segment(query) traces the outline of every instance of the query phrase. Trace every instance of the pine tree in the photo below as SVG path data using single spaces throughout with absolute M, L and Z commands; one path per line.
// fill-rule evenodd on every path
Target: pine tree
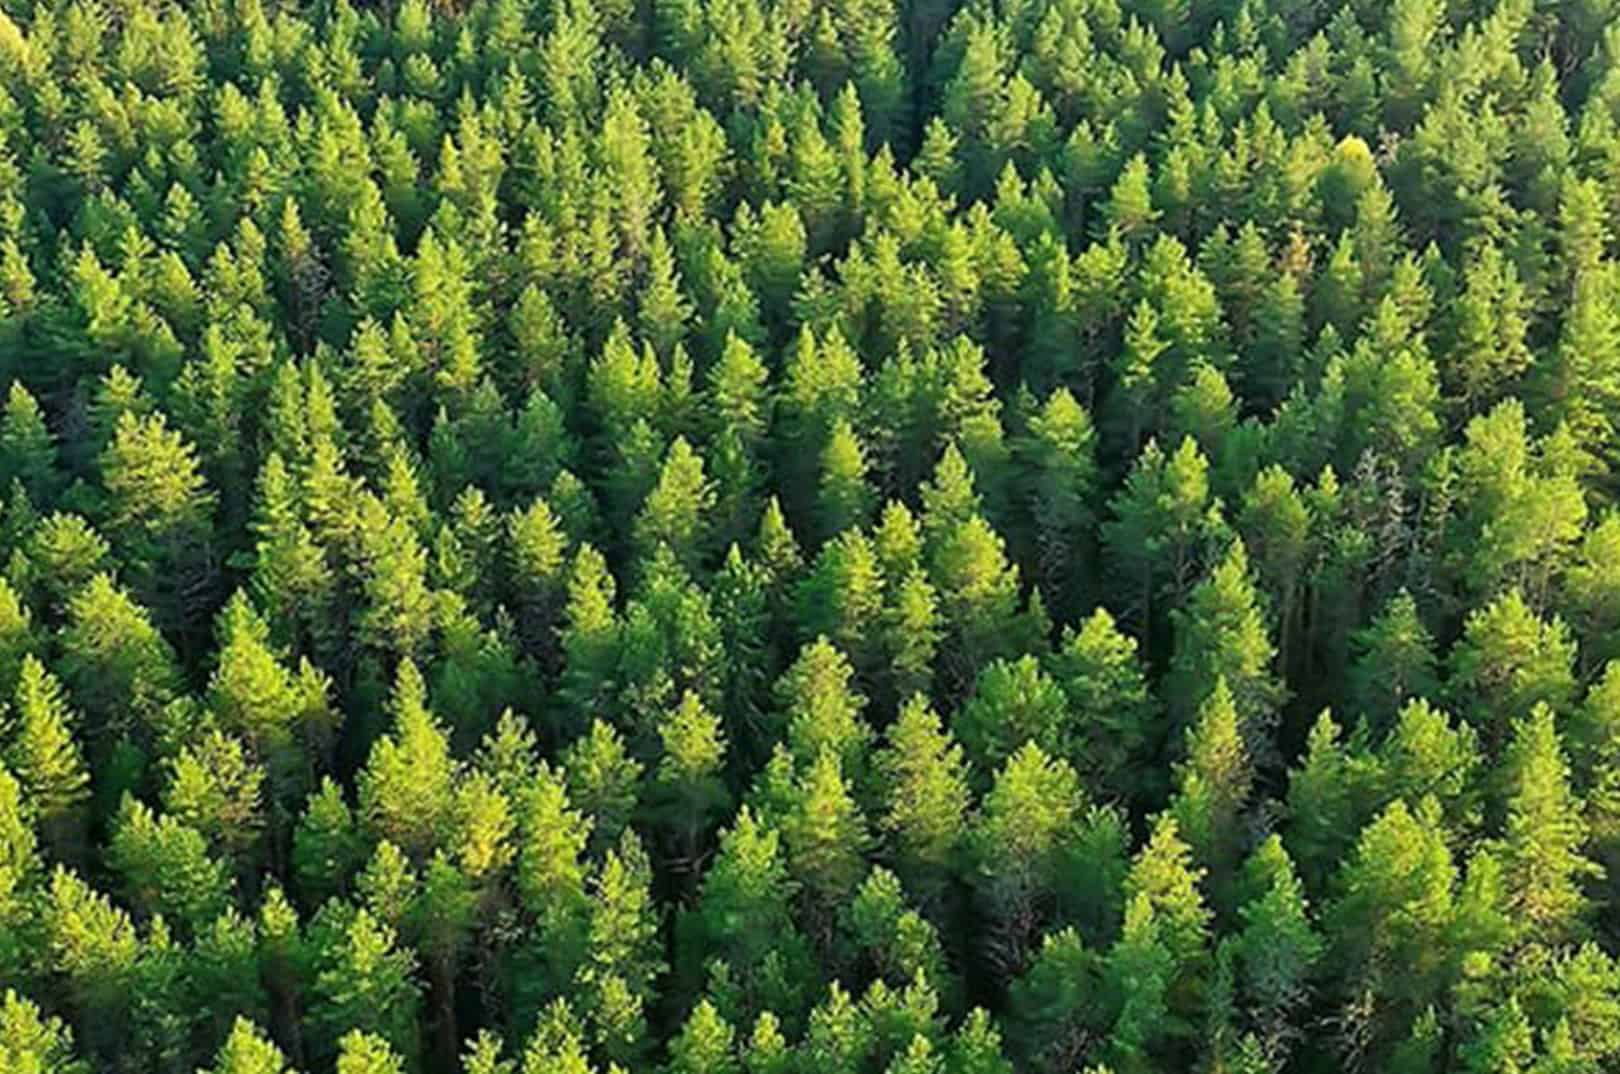
M 120 1044 L 121 1019 L 130 1001 L 128 990 L 132 984 L 140 945 L 129 915 L 71 871 L 58 865 L 42 894 L 39 923 L 44 944 L 45 965 L 62 979 L 76 1008 L 95 1021 L 84 1022 L 89 1047 Z
M 1403 1007 L 1420 1010 L 1432 998 L 1448 951 L 1442 937 L 1452 918 L 1456 869 L 1433 810 L 1421 804 L 1416 812 L 1399 800 L 1363 828 L 1355 848 L 1339 870 L 1337 901 L 1328 909 L 1327 931 L 1344 966 L 1345 1031 L 1363 1047 L 1376 1026 L 1378 1014 Z
M 873 543 L 862 531 L 850 529 L 825 544 L 811 572 L 797 587 L 798 620 L 802 634 L 811 638 L 824 636 L 850 655 L 854 664 L 863 669 L 875 667 L 884 601 L 884 579 Z
M 729 804 L 731 797 L 723 776 L 728 742 L 719 719 L 706 709 L 698 695 L 688 690 L 677 709 L 660 726 L 663 753 L 655 773 L 651 795 L 658 825 L 668 831 L 676 867 L 683 872 L 694 872 L 703 837 L 715 817 Z
M 680 436 L 672 443 L 656 484 L 649 493 L 634 523 L 634 541 L 643 556 L 648 556 L 659 542 L 667 543 L 683 564 L 691 568 L 697 567 L 706 551 L 707 514 L 716 504 L 716 490 L 705 475 L 703 458 Z
M 616 841 L 636 810 L 641 791 L 642 764 L 628 754 L 623 736 L 606 722 L 597 719 L 586 734 L 573 742 L 562 754 L 562 767 L 568 786 L 569 797 L 591 821 L 593 849 L 602 849 Z
M 811 482 L 811 463 L 840 418 L 854 423 L 861 402 L 862 362 L 835 323 L 819 340 L 806 324 L 787 357 L 781 396 L 782 426 L 772 434 L 781 441 L 782 453 L 780 464 L 784 490 L 793 496 Z
M 520 893 L 536 913 L 564 915 L 575 912 L 584 894 L 585 871 L 580 858 L 588 842 L 593 821 L 573 808 L 561 776 L 542 765 L 529 792 L 522 821 L 523 842 L 520 849 L 517 876 Z
M 1053 891 L 1062 854 L 1084 809 L 1084 795 L 1077 778 L 1066 762 L 1049 758 L 1035 743 L 1026 743 L 1007 760 L 981 804 L 981 813 L 971 837 L 974 857 L 981 867 L 978 882 L 996 927 L 986 941 L 992 962 L 1002 973 L 1017 972 L 1025 963 L 1039 924 L 1039 906 Z
M 67 597 L 80 588 L 98 572 L 110 566 L 110 545 L 82 516 L 57 512 L 40 521 L 27 540 L 28 580 L 55 608 L 65 604 Z
M 442 1061 L 453 1059 L 459 1040 L 455 990 L 458 966 L 478 923 L 478 905 L 480 893 L 469 876 L 442 851 L 436 854 L 425 869 L 418 894 L 410 905 L 406 924 L 427 969 L 434 1012 L 435 1047 Z
M 8 987 L 0 1001 L 0 1061 L 5 1061 L 8 1069 L 26 1072 L 50 1072 L 54 1074 L 87 1074 L 91 1066 L 76 1057 L 72 1031 L 57 1017 L 42 1015 L 38 1005 Z M 242 1074 L 284 1074 L 282 1067 L 272 1065 L 240 1067 Z M 235 1074 L 236 1068 L 221 1067 L 218 1074 Z
M 875 499 L 867 480 L 869 466 L 862 442 L 848 421 L 841 418 L 834 422 L 821 455 L 820 479 L 816 496 L 819 531 L 825 537 L 829 538 L 866 523 Z
M 358 534 L 363 570 L 363 606 L 358 618 L 359 638 L 375 651 L 410 659 L 424 652 L 433 628 L 434 599 L 427 580 L 427 551 L 410 519 L 392 513 L 376 498 L 368 495 L 361 500 Z
M 206 603 L 214 569 L 206 549 L 216 496 L 208 488 L 194 448 L 178 431 L 169 429 L 161 412 L 142 419 L 126 410 L 119 418 L 112 440 L 100 458 L 102 478 L 109 496 L 108 522 L 119 527 L 127 527 L 134 538 L 125 557 L 146 600 L 167 624 L 190 626 L 195 605 Z
M 1352 235 L 1348 230 L 1340 233 L 1326 264 L 1318 276 L 1310 304 L 1314 322 L 1332 328 L 1341 335 L 1348 334 L 1361 318 L 1361 298 L 1364 288 L 1363 274 Z
M 248 524 L 255 537 L 251 591 L 267 610 L 267 616 L 299 651 L 313 650 L 318 639 L 326 642 L 334 621 L 331 612 L 333 576 L 324 551 L 304 517 L 297 482 L 280 454 L 273 451 L 265 460 L 257 480 L 254 519 Z
M 1050 671 L 1067 697 L 1075 742 L 1071 757 L 1092 786 L 1109 788 L 1121 797 L 1150 796 L 1148 764 L 1158 737 L 1154 727 L 1157 708 L 1138 657 L 1136 640 L 1121 632 L 1107 609 L 1097 608 L 1077 629 L 1065 627 L 1061 644 L 1049 660 Z
M 774 495 L 765 503 L 755 541 L 755 554 L 770 573 L 773 583 L 780 586 L 790 581 L 803 566 L 803 558 L 798 542 L 788 525 L 780 501 Z
M 328 701 L 329 681 L 306 660 L 295 675 L 272 643 L 270 626 L 240 591 L 222 610 L 215 630 L 219 640 L 217 664 L 208 684 L 207 698 L 210 709 L 226 730 L 241 736 L 254 756 L 267 762 L 272 780 L 283 793 L 302 790 L 308 760 L 301 746 L 324 746 L 333 727 Z
M 775 646 L 769 632 L 770 600 L 767 570 L 760 564 L 744 556 L 739 546 L 733 542 L 711 588 L 714 613 L 721 636 L 721 693 L 724 709 L 746 724 L 758 725 L 770 668 L 774 662 Z
M 1301 632 L 1302 595 L 1306 587 L 1311 518 L 1304 494 L 1297 490 L 1293 479 L 1280 467 L 1272 466 L 1258 473 L 1245 496 L 1235 524 L 1253 558 L 1258 583 L 1267 592 L 1278 623 L 1279 667 L 1286 669 L 1290 666 L 1290 653 L 1298 651 L 1298 637 Z
M 291 854 L 292 871 L 299 890 L 310 905 L 318 905 L 342 891 L 352 873 L 360 863 L 362 850 L 353 815 L 338 784 L 327 776 L 316 791 L 312 792 L 294 833 Z
M 512 798 L 496 777 L 483 771 L 473 771 L 457 790 L 457 836 L 455 841 L 454 860 L 460 871 L 473 887 L 491 884 L 502 876 L 515 855 L 513 837 L 516 826 Z
M 799 1001 L 796 991 L 805 987 L 813 970 L 808 947 L 793 921 L 792 905 L 799 889 L 788 873 L 779 831 L 758 821 L 750 808 L 741 807 L 732 826 L 721 835 L 715 860 L 703 878 L 698 902 L 689 927 L 676 933 L 686 939 L 679 953 L 688 973 L 707 963 L 712 971 L 715 959 L 724 963 L 748 1008 L 796 1011 Z
M 245 1017 L 260 1025 L 266 1020 L 268 1011 L 267 994 L 259 975 L 259 937 L 257 924 L 230 908 L 199 933 L 195 940 L 192 970 L 212 1034 L 223 1039 L 229 1026 Z
M 734 1054 L 735 1031 L 706 998 L 700 1000 L 670 1045 L 671 1058 L 669 1069 L 673 1074 L 734 1074 L 737 1064 Z
M 1273 835 L 1257 848 L 1246 863 L 1244 883 L 1253 893 L 1238 912 L 1243 925 L 1236 939 L 1239 983 L 1250 1003 L 1256 1028 L 1263 1034 L 1267 1055 L 1281 1057 L 1294 1045 L 1291 1014 L 1309 999 L 1311 980 L 1326 946 L 1311 921 L 1304 888 L 1279 837 Z
M 905 1051 L 896 1055 L 886 1068 L 885 1074 L 943 1074 L 945 1067 L 944 1057 L 935 1054 L 935 1047 L 926 1036 L 918 1034 L 913 1036 Z
M 1171 343 L 1164 338 L 1158 313 L 1150 302 L 1143 300 L 1137 303 L 1126 326 L 1123 345 L 1112 366 L 1116 374 L 1118 387 L 1108 399 L 1105 415 L 1117 422 L 1129 450 L 1159 425 L 1166 387 L 1173 375 L 1168 368 Z
M 883 623 L 883 646 L 892 680 L 892 694 L 898 699 L 916 692 L 927 692 L 932 681 L 935 658 L 944 633 L 941 628 L 938 595 L 921 568 L 914 566 L 890 592 Z
M 41 874 L 37 835 L 25 812 L 21 786 L 4 764 L 0 762 L 0 968 L 9 974 L 17 974 L 36 956 L 22 942 L 34 913 L 33 895 Z
M 839 983 L 835 982 L 828 987 L 825 997 L 810 1013 L 809 1025 L 801 1046 L 806 1059 L 822 1069 L 837 1070 L 858 1070 L 874 1051 L 873 1026 L 869 1015 Z
M 590 953 L 580 978 L 583 983 L 594 985 L 599 996 L 608 999 L 618 987 L 627 990 L 637 1009 L 654 999 L 653 984 L 665 969 L 651 889 L 653 876 L 651 863 L 633 831 L 627 830 L 617 847 L 607 851 L 592 884 L 594 897 L 587 942 Z M 621 1041 L 615 1047 L 633 1049 L 639 1041 Z M 603 1002 L 600 1013 L 605 1015 L 613 1004 Z M 613 1020 L 597 1018 L 605 1027 Z
M 770 1011 L 764 1011 L 755 1020 L 754 1029 L 746 1045 L 742 1050 L 743 1069 L 750 1074 L 782 1074 L 791 1069 L 793 1054 L 782 1035 L 779 1019 Z
M 973 693 L 956 719 L 956 733 L 981 771 L 993 771 L 1026 743 L 1034 743 L 1051 757 L 1070 759 L 1078 753 L 1072 734 L 1067 699 L 1057 683 L 1043 671 L 1034 656 L 1027 655 L 1016 661 L 994 661 L 980 672 Z
M 214 919 L 229 905 L 232 881 L 224 862 L 210 854 L 204 835 L 172 815 L 157 815 L 148 807 L 127 795 L 114 823 L 108 854 L 111 864 L 122 876 L 131 902 L 144 913 L 168 915 L 195 931 Z
M 1384 801 L 1402 797 L 1414 804 L 1431 795 L 1439 801 L 1449 821 L 1469 826 L 1477 821 L 1480 776 L 1483 765 L 1474 730 L 1469 724 L 1449 720 L 1446 714 L 1420 699 L 1406 704 L 1380 747 L 1376 767 L 1358 759 L 1351 774 L 1352 783 L 1377 781 Z M 1352 786 L 1352 793 L 1367 793 L 1367 786 Z
M 241 742 L 215 730 L 194 746 L 185 746 L 168 764 L 169 780 L 164 793 L 165 809 L 206 836 L 215 847 L 237 862 L 239 869 L 250 872 L 256 863 L 250 852 L 261 834 L 265 821 L 261 792 L 265 774 L 263 768 L 249 757 Z
M 982 1008 L 974 1008 L 962 1021 L 951 1041 L 949 1067 L 960 1074 L 1008 1074 L 1013 1068 L 1002 1053 L 1001 1035 L 989 1013 Z
M 10 584 L 0 578 L 0 689 L 15 689 L 23 660 L 37 646 L 38 642 L 31 612 L 22 602 Z
M 338 1042 L 338 1053 L 335 1066 L 336 1074 L 404 1074 L 406 1068 L 403 1058 L 392 1048 L 387 1040 L 374 1034 L 355 1029 L 343 1035 Z
M 914 910 L 907 908 L 905 893 L 898 877 L 881 866 L 874 866 L 845 911 L 845 927 L 881 979 L 896 988 L 921 981 L 937 993 L 956 993 L 956 982 L 951 978 L 943 947 L 934 926 Z
M 1030 968 L 1011 986 L 1009 999 L 1016 1041 L 1033 1069 L 1052 1071 L 1073 1069 L 1085 1054 L 1102 1015 L 1099 1001 L 1101 960 L 1098 953 L 1087 949 L 1076 930 L 1067 928 L 1047 934 Z
M 19 482 L 35 502 L 48 504 L 53 497 L 60 480 L 56 471 L 58 451 L 38 402 L 20 380 L 11 383 L 3 413 L 0 417 L 0 483 L 9 488 L 14 481 Z
M 846 657 L 825 638 L 819 638 L 803 647 L 797 660 L 780 678 L 774 690 L 781 714 L 780 724 L 796 759 L 808 765 L 825 749 L 832 749 L 850 774 L 862 771 L 865 761 L 865 750 L 872 733 L 862 716 L 868 699 L 854 689 L 854 670 Z
M 796 786 L 792 812 L 784 818 L 782 831 L 791 875 L 798 881 L 824 921 L 835 913 L 838 902 L 859 884 L 867 870 L 865 855 L 870 841 L 866 822 L 840 769 L 839 755 L 826 747 L 806 767 Z
M 1236 400 L 1226 376 L 1218 368 L 1200 359 L 1182 382 L 1170 396 L 1168 428 L 1172 435 L 1192 438 L 1205 453 L 1215 458 L 1221 458 L 1225 453 L 1225 439 L 1237 424 Z
M 132 525 L 152 536 L 165 535 L 179 527 L 204 525 L 213 499 L 199 470 L 195 450 L 179 433 L 169 429 L 161 413 L 143 419 L 128 410 L 120 416 L 111 442 L 101 460 L 104 479 L 113 503 L 111 517 L 118 525 Z
M 1095 434 L 1090 416 L 1065 387 L 1053 391 L 1037 413 L 1030 418 L 1028 436 L 1015 444 L 1015 450 L 1022 458 L 1030 514 L 1035 528 L 1035 546 L 1040 566 L 1036 575 L 1060 615 L 1070 609 L 1078 586 L 1091 565 L 1088 556 L 1095 521 L 1091 504 L 1096 498 L 1099 478 L 1095 457 Z
M 808 236 L 800 211 L 794 205 L 769 201 L 760 206 L 757 218 L 746 204 L 739 206 L 735 226 L 736 236 L 733 241 L 741 254 L 749 285 L 761 300 L 763 318 L 773 327 L 785 322 L 804 267 Z
M 1173 1025 L 1166 996 L 1175 967 L 1174 956 L 1163 935 L 1164 926 L 1148 895 L 1142 893 L 1129 901 L 1120 938 L 1108 952 L 1105 975 L 1116 1011 L 1107 1054 L 1119 1070 L 1151 1070 L 1151 1053 Z
M 1529 367 L 1532 358 L 1525 338 L 1529 298 L 1516 270 L 1493 243 L 1487 242 L 1463 269 L 1462 291 L 1452 302 L 1441 334 L 1450 344 L 1442 358 L 1442 369 L 1467 412 L 1478 412 L 1501 393 L 1510 381 Z
M 1254 784 L 1254 772 L 1240 732 L 1236 705 L 1223 677 L 1219 678 L 1200 710 L 1197 721 L 1186 734 L 1185 757 L 1177 769 L 1177 790 L 1170 807 L 1178 828 L 1200 862 L 1210 870 L 1210 891 L 1218 902 L 1229 903 L 1229 889 L 1243 835 L 1241 815 Z
M 615 609 L 616 584 L 601 553 L 586 543 L 577 549 L 567 577 L 564 623 L 559 632 L 565 662 L 559 690 L 581 730 L 585 715 L 604 709 L 619 654 L 621 625 Z
M 1620 625 L 1620 562 L 1620 515 L 1607 511 L 1586 532 L 1564 575 L 1562 603 L 1579 638 L 1583 669 L 1596 668 L 1616 654 L 1611 638 L 1613 625 Z
M 969 770 L 961 748 L 951 738 L 923 695 L 913 695 L 902 707 L 898 717 L 886 733 L 887 746 L 877 755 L 875 765 L 885 787 L 887 807 L 880 823 L 896 842 L 897 864 L 911 888 L 925 898 L 939 893 L 964 846 L 970 803 Z
M 419 989 L 412 977 L 416 959 L 408 948 L 398 947 L 396 931 L 376 921 L 365 909 L 353 910 L 347 923 L 334 923 L 333 933 L 316 953 L 309 1021 L 327 1055 L 354 1056 L 356 1037 L 362 1038 L 366 1051 L 375 1056 L 379 1046 L 410 1056 L 415 1055 Z
M 662 228 L 654 228 L 648 248 L 647 276 L 638 305 L 638 324 L 641 336 L 649 341 L 660 355 L 667 357 L 675 346 L 685 337 L 693 306 L 684 293 L 672 250 Z
M 708 400 L 716 433 L 724 432 L 736 435 L 751 453 L 757 449 L 769 422 L 767 390 L 768 370 L 751 345 L 736 335 L 728 337 L 717 361 L 709 373 Z
M 1150 637 L 1165 616 L 1157 610 L 1162 605 L 1179 609 L 1196 576 L 1200 540 L 1206 531 L 1209 500 L 1208 462 L 1189 437 L 1168 459 L 1155 442 L 1150 441 L 1137 458 L 1123 486 L 1110 505 L 1114 519 L 1102 525 L 1106 553 L 1115 570 L 1121 611 L 1144 637 Z
M 362 907 L 379 922 L 390 928 L 399 928 L 410 913 L 421 890 L 421 878 L 397 846 L 384 839 L 377 846 L 366 865 L 355 878 L 355 893 Z
M 1415 600 L 1403 589 L 1395 595 L 1370 625 L 1353 636 L 1352 643 L 1357 653 L 1351 672 L 1352 691 L 1363 713 L 1377 726 L 1387 723 L 1410 698 L 1438 698 L 1441 693 L 1432 636 L 1421 618 Z
M 1506 763 L 1509 793 L 1502 851 L 1508 906 L 1519 926 L 1548 941 L 1581 935 L 1587 903 L 1581 879 L 1602 876 L 1602 869 L 1583 855 L 1587 834 L 1580 806 L 1571 789 L 1568 762 L 1561 747 L 1552 708 L 1539 703 L 1516 724 Z
M 1588 512 L 1577 481 L 1578 468 L 1566 428 L 1537 441 L 1530 438 L 1522 405 L 1511 398 L 1467 425 L 1464 446 L 1457 452 L 1459 549 L 1456 554 L 1472 590 L 1484 594 L 1509 584 L 1519 587 L 1534 601 L 1547 589 L 1549 575 L 1565 560 L 1580 534 Z
M 1531 376 L 1531 395 L 1549 415 L 1563 418 L 1582 445 L 1595 452 L 1604 451 L 1615 439 L 1615 390 L 1620 387 L 1620 318 L 1616 317 L 1612 298 L 1620 284 L 1620 275 L 1611 264 L 1603 263 L 1579 275 L 1572 283 L 1569 310 L 1563 319 L 1559 343 L 1549 359 L 1538 363 Z
M 456 767 L 450 753 L 448 738 L 427 706 L 426 688 L 415 665 L 407 660 L 400 664 L 390 705 L 393 718 L 392 731 L 376 741 L 358 781 L 359 814 L 369 832 L 377 838 L 388 838 L 419 860 L 430 853 L 448 832 L 453 817 Z
M 1125 881 L 1126 915 L 1122 943 L 1129 936 L 1134 902 L 1145 901 L 1153 915 L 1155 934 L 1169 956 L 1168 1002 L 1173 1013 L 1183 1018 L 1197 1007 L 1196 997 L 1208 966 L 1211 943 L 1210 927 L 1212 916 L 1200 888 L 1206 871 L 1193 865 L 1191 849 L 1182 839 L 1173 816 L 1163 814 L 1155 821 L 1147 843 L 1140 849 L 1131 864 Z
M 1147 231 L 1160 218 L 1160 213 L 1153 205 L 1151 191 L 1151 178 L 1146 158 L 1139 153 L 1128 162 L 1110 192 L 1107 204 L 1103 210 L 1103 218 L 1107 225 L 1126 238 L 1138 237 Z
M 248 1018 L 238 1018 L 215 1056 L 214 1063 L 203 1074 L 293 1074 L 293 1070 L 278 1047 Z
M 1172 714 L 1185 723 L 1191 719 L 1201 701 L 1212 691 L 1216 681 L 1224 676 L 1238 713 L 1240 729 L 1251 756 L 1263 756 L 1287 690 L 1271 671 L 1275 653 L 1260 601 L 1249 575 L 1249 562 L 1243 542 L 1235 539 L 1220 562 L 1191 594 L 1185 611 L 1178 609 L 1172 614 L 1177 627 L 1177 641 L 1167 693 Z
M 86 730 L 92 738 L 131 730 L 137 722 L 155 723 L 162 709 L 179 694 L 181 680 L 173 650 L 153 625 L 147 612 L 105 574 L 98 574 L 69 600 L 63 638 L 62 672 L 72 694 L 90 719 Z
M 82 851 L 81 812 L 89 797 L 90 775 L 74 732 L 75 719 L 61 684 L 33 655 L 24 657 L 18 679 L 11 721 L 15 727 L 5 757 L 31 804 L 32 812 L 56 852 L 74 861 Z
M 1289 772 L 1286 806 L 1286 843 L 1312 890 L 1318 890 L 1353 842 L 1358 790 L 1352 773 L 1355 759 L 1341 738 L 1342 730 L 1328 710 L 1323 710 L 1311 726 L 1301 762 Z
M 953 444 L 942 457 L 933 480 L 921 491 L 925 510 L 923 525 L 930 577 L 940 595 L 943 617 L 950 629 L 952 642 L 947 669 L 954 681 L 964 685 L 978 666 L 1014 648 L 1019 629 L 1017 604 L 1020 587 L 1018 570 L 1007 558 L 1005 541 L 978 509 L 980 502 L 962 456 Z
M 1448 683 L 1459 710 L 1481 727 L 1487 743 L 1494 745 L 1506 738 L 1508 722 L 1529 711 L 1538 702 L 1547 704 L 1556 711 L 1566 708 L 1573 698 L 1574 645 L 1562 620 L 1541 618 L 1528 606 L 1516 588 L 1470 614 L 1464 624 L 1463 635 L 1450 653 Z
M 467 1074 L 515 1074 L 518 1065 L 513 1060 L 502 1058 L 503 1047 L 499 1035 L 488 1029 L 483 1029 L 465 1045 L 462 1057 L 462 1066 Z

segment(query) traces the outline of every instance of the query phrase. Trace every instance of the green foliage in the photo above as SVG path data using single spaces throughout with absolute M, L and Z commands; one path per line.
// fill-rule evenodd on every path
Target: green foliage
M 1560 710 L 1572 701 L 1575 689 L 1573 674 L 1574 646 L 1562 621 L 1540 618 L 1527 605 L 1516 588 L 1468 616 L 1462 637 L 1452 651 L 1449 685 L 1454 696 L 1493 740 L 1500 741 L 1505 732 L 1504 724 L 1541 702 Z
M 208 1074 L 288 1074 L 292 1070 L 275 1044 L 264 1037 L 259 1029 L 247 1018 L 240 1018 L 236 1022 L 219 1050 L 211 1067 L 207 1068 Z
M 7 759 L 29 799 L 35 817 L 41 825 L 60 830 L 88 799 L 90 777 L 74 733 L 74 718 L 60 683 L 31 655 L 23 659 L 11 718 L 14 727 Z
M 373 837 L 391 839 L 413 856 L 424 857 L 448 829 L 454 804 L 453 797 L 454 767 L 447 738 L 428 708 L 425 687 L 415 665 L 408 661 L 401 663 L 390 707 L 394 718 L 394 728 L 375 743 L 358 782 L 359 816 Z
M 876 765 L 886 791 L 886 807 L 880 825 L 894 840 L 898 864 L 915 891 L 926 892 L 942 886 L 963 846 L 971 800 L 968 767 L 961 747 L 953 741 L 923 695 L 914 695 L 902 708 L 894 724 L 887 730 L 885 747 L 877 754 Z
M 9 1069 L 25 1072 L 59 1072 L 63 1074 L 82 1074 L 90 1067 L 75 1056 L 71 1031 L 57 1018 L 42 1015 L 37 1005 L 8 987 L 0 1007 L 0 1058 L 5 1060 Z M 268 1074 L 283 1074 L 278 1067 L 245 1065 L 237 1067 L 220 1067 L 215 1069 L 250 1072 L 264 1071 Z
M 332 921 L 316 952 L 311 991 L 311 1022 L 322 1050 L 336 1049 L 341 1066 L 345 1057 L 356 1058 L 356 1052 L 375 1060 L 390 1047 L 409 1055 L 415 1052 L 418 987 L 411 975 L 416 958 L 407 950 L 398 949 L 394 930 L 374 919 L 364 908 L 346 913 L 348 924 Z
M 1178 826 L 1198 859 L 1218 877 L 1213 883 L 1219 888 L 1235 867 L 1238 843 L 1243 829 L 1242 813 L 1254 783 L 1252 763 L 1241 737 L 1236 705 L 1224 677 L 1219 678 L 1186 737 L 1185 758 L 1177 770 L 1177 789 L 1170 806 Z
M 981 670 L 973 695 L 964 706 L 957 721 L 957 733 L 975 764 L 983 771 L 993 771 L 1026 743 L 1035 743 L 1048 754 L 1068 758 L 1077 752 L 1069 740 L 1069 714 L 1065 695 L 1054 680 L 1044 673 L 1033 656 L 1026 656 L 1016 662 L 995 661 Z
M 1517 724 L 1505 761 L 1509 793 L 1502 851 L 1508 909 L 1522 926 L 1541 936 L 1564 937 L 1580 933 L 1586 906 L 1580 878 L 1601 876 L 1601 868 L 1581 855 L 1586 839 L 1581 812 L 1569 786 L 1568 764 L 1559 743 L 1552 709 L 1541 703 Z
M 1122 798 L 1140 792 L 1151 778 L 1146 769 L 1154 743 L 1153 720 L 1158 710 L 1138 657 L 1136 640 L 1121 632 L 1107 609 L 1097 608 L 1077 629 L 1065 628 L 1061 644 L 1049 663 L 1067 698 L 1080 741 L 1072 756 L 1092 785 L 1108 787 Z
M 1185 722 L 1224 678 L 1230 692 L 1244 738 L 1256 753 L 1269 741 L 1269 731 L 1285 698 L 1285 688 L 1271 670 L 1276 655 L 1259 599 L 1252 584 L 1245 547 L 1239 539 L 1191 594 L 1185 611 L 1176 611 L 1177 643 L 1167 687 L 1170 710 Z
M 1620 483 L 1620 11 L 1611 0 L 1481 4 L 659 0 L 294 3 L 0 2 L 0 1069 L 27 1074 L 642 1074 L 1131 1074 L 1355 1071 L 1586 1074 L 1620 1066 Z

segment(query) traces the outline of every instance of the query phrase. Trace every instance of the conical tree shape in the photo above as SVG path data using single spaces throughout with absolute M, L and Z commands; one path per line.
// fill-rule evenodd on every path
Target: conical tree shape
M 6 758 L 24 788 L 42 825 L 59 839 L 71 838 L 75 815 L 89 798 L 90 776 L 74 733 L 74 719 L 61 683 L 31 654 L 22 663 L 14 703 L 15 730 Z

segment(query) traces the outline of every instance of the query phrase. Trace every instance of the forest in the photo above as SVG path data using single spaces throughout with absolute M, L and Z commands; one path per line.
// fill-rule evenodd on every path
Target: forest
M 0 0 L 0 1070 L 7 1074 L 1599 1074 L 1620 1070 L 1620 0 Z

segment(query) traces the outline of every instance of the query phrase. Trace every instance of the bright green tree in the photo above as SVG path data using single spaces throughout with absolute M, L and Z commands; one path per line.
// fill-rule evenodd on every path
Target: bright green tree
M 245 1018 L 238 1018 L 215 1056 L 213 1064 L 207 1068 L 205 1074 L 293 1074 L 293 1070 L 278 1047 L 252 1022 Z
M 391 731 L 376 741 L 358 781 L 359 815 L 368 832 L 377 838 L 389 838 L 408 853 L 420 859 L 426 857 L 448 833 L 453 814 L 456 766 L 450 754 L 448 738 L 427 706 L 426 688 L 413 662 L 400 663 L 390 707 L 394 722 Z
M 1587 833 L 1580 803 L 1571 790 L 1568 762 L 1560 743 L 1552 708 L 1538 703 L 1527 716 L 1517 721 L 1505 761 L 1508 796 L 1502 850 L 1505 892 L 1514 921 L 1546 941 L 1581 935 L 1587 907 L 1583 880 L 1602 876 L 1601 868 L 1584 855 Z
M 31 803 L 31 811 L 55 850 L 73 860 L 81 851 L 82 808 L 89 798 L 90 774 L 74 731 L 77 720 L 69 708 L 63 686 L 32 654 L 23 658 L 11 718 L 13 729 L 5 757 Z

